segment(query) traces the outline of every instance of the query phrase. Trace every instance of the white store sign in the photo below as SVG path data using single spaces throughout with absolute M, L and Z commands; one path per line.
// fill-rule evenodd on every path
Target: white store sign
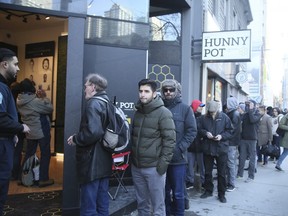
M 230 31 L 208 32 L 203 32 L 202 39 L 202 61 L 219 62 L 226 62 L 230 61 L 231 62 L 236 61 L 238 62 L 251 61 L 251 30 L 242 30 L 238 31 Z

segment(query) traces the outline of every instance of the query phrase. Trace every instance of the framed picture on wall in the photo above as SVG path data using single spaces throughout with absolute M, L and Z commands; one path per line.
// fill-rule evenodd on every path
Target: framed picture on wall
M 34 82 L 36 90 L 42 89 L 46 92 L 48 99 L 52 100 L 53 95 L 52 90 L 53 92 L 53 68 L 55 43 L 53 41 L 47 42 L 32 44 L 27 44 L 25 51 L 25 78 L 28 78 Z
M 45 90 L 46 93 L 48 98 L 52 100 L 52 96 L 51 91 L 52 93 L 52 88 L 53 82 L 52 84 L 53 72 L 53 57 L 43 57 L 39 58 L 34 58 L 26 59 L 25 62 L 25 78 L 29 78 L 32 82 L 33 80 L 36 90 L 41 89 Z

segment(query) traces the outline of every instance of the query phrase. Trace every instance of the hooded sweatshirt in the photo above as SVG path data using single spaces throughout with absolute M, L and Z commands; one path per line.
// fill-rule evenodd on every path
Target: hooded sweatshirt
M 37 98 L 35 93 L 24 93 L 23 94 L 19 94 L 17 100 L 17 107 L 19 112 L 21 116 L 22 121 L 29 126 L 31 132 L 26 135 L 27 140 L 28 139 L 40 139 L 44 137 L 40 119 L 40 115 L 43 114 L 48 115 L 52 113 L 53 111 L 53 107 L 49 99 L 47 98 L 41 99 L 43 98 Z
M 227 99 L 227 107 L 228 111 L 234 110 L 238 108 L 238 103 L 236 98 L 234 97 L 230 97 L 228 98 Z
M 229 141 L 229 145 L 232 146 L 237 146 L 239 143 L 241 136 L 241 118 L 240 114 L 237 109 L 238 107 L 238 103 L 236 98 L 234 97 L 231 97 L 227 98 L 227 107 L 228 111 L 227 114 L 231 121 L 233 126 L 233 131 L 231 139 Z

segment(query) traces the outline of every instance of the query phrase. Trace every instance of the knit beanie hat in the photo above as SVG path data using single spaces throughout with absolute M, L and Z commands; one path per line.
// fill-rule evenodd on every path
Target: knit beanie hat
M 199 100 L 193 100 L 191 104 L 191 106 L 195 114 L 197 111 L 198 107 L 203 107 L 206 105 L 204 104 Z
M 215 101 L 209 101 L 207 104 L 207 110 L 210 112 L 217 112 L 219 109 L 219 103 Z

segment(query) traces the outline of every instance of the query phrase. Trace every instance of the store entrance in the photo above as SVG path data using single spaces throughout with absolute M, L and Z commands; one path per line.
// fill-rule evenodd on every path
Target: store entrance
M 21 193 L 62 189 L 63 169 L 63 142 L 65 99 L 67 49 L 68 17 L 60 17 L 50 16 L 33 12 L 11 10 L 0 8 L 0 18 L 1 22 L 0 29 L 0 47 L 4 47 L 12 49 L 16 52 L 19 60 L 20 71 L 17 77 L 17 83 L 26 78 L 33 79 L 36 88 L 44 88 L 54 107 L 54 111 L 51 117 L 52 122 L 51 135 L 51 151 L 52 155 L 50 165 L 50 178 L 54 178 L 55 184 L 46 188 L 26 188 L 22 186 L 18 186 L 16 181 L 11 182 L 9 190 L 9 194 L 14 194 Z M 22 157 L 23 159 L 25 152 L 25 145 L 24 145 Z M 36 153 L 40 155 L 40 149 Z

